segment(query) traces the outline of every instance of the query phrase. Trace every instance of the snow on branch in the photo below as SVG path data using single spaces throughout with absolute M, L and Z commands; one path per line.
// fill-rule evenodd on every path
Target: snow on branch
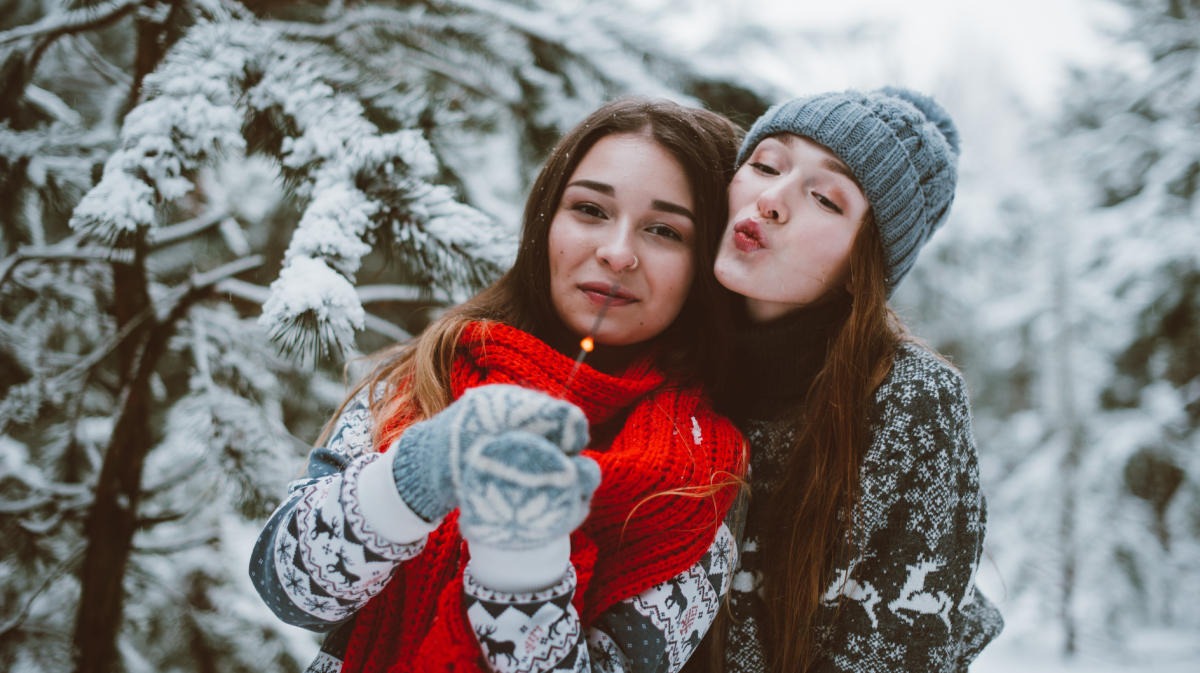
M 163 440 L 168 449 L 164 457 L 183 463 L 193 460 L 203 461 L 207 468 L 195 471 L 216 479 L 239 512 L 248 517 L 263 516 L 273 509 L 288 473 L 293 469 L 294 451 L 288 432 L 279 420 L 243 397 L 218 386 L 204 386 L 194 391 L 174 405 L 169 412 L 168 434 Z
M 509 262 L 513 247 L 506 230 L 486 215 L 457 201 L 449 188 L 429 182 L 438 173 L 438 161 L 420 130 L 404 129 L 385 134 L 369 121 L 359 100 L 330 81 L 333 72 L 341 81 L 352 64 L 339 61 L 321 45 L 288 41 L 271 29 L 250 22 L 232 21 L 199 25 L 169 53 L 161 67 L 146 80 L 145 100 L 129 114 L 122 132 L 122 147 L 107 162 L 101 182 L 84 197 L 73 215 L 72 225 L 80 234 L 120 245 L 144 236 L 159 240 L 156 205 L 191 193 L 195 171 L 227 151 L 243 151 L 251 137 L 279 162 L 286 181 L 307 204 L 285 255 L 283 272 L 273 284 L 260 322 L 283 351 L 306 357 L 351 349 L 354 331 L 364 327 L 364 312 L 352 285 L 363 258 L 377 242 L 386 242 L 409 268 L 416 283 L 461 298 L 491 282 Z M 265 122 L 278 142 L 259 143 Z
M 133 109 L 126 118 L 121 133 L 121 148 L 107 160 L 102 179 L 77 205 L 70 224 L 79 233 L 110 243 L 127 243 L 138 233 L 156 228 L 156 204 L 183 197 L 195 187 L 186 175 L 225 152 L 246 147 L 241 133 L 242 117 L 238 110 L 239 86 L 248 62 L 262 54 L 271 37 L 266 31 L 244 21 L 199 25 L 177 44 L 158 70 L 146 77 L 144 93 L 146 100 Z
M 635 92 L 639 94 L 687 101 L 678 92 L 666 85 L 655 69 L 673 70 L 677 67 L 652 49 L 653 39 L 633 40 L 622 34 L 636 32 L 634 24 L 612 27 L 610 13 L 602 6 L 581 6 L 578 11 L 566 12 L 540 10 L 498 0 L 447 0 L 447 4 L 483 16 L 560 50 L 559 56 L 567 61 L 571 67 L 578 68 L 598 79 L 600 83 L 615 92 Z M 523 73 L 534 81 L 545 78 L 528 65 Z M 574 120 L 559 119 L 559 125 L 566 129 Z M 569 110 L 571 115 L 583 116 L 587 111 Z
M 60 35 L 88 31 L 105 25 L 122 17 L 142 4 L 143 0 L 110 0 L 110 1 L 51 14 L 35 23 L 0 33 L 0 45 L 7 45 L 16 41 L 28 38 L 52 38 Z
M 327 350 L 329 345 L 334 345 L 344 352 L 353 344 L 353 330 L 364 328 L 364 311 L 350 283 L 320 259 L 297 256 L 283 268 L 278 279 L 271 284 L 270 295 L 264 305 L 260 322 L 267 330 L 270 337 L 286 351 L 303 355 Z
M 297 193 L 310 199 L 285 255 L 285 267 L 264 306 L 261 323 L 286 351 L 303 354 L 328 354 L 331 345 L 345 351 L 352 343 L 353 330 L 364 328 L 364 313 L 351 284 L 364 256 L 381 236 L 390 238 L 401 260 L 407 262 L 417 281 L 461 296 L 480 288 L 497 276 L 509 253 L 505 232 L 496 221 L 455 200 L 449 188 L 427 182 L 439 169 L 431 147 L 418 129 L 379 134 L 358 100 L 338 92 L 321 78 L 322 64 L 313 45 L 281 42 L 261 81 L 248 92 L 249 105 L 267 117 L 282 113 L 294 131 L 280 143 L 279 159 L 297 184 Z
M 314 39 L 329 39 L 338 37 L 348 31 L 364 25 L 372 27 L 393 28 L 400 30 L 409 30 L 415 18 L 422 19 L 428 16 L 423 12 L 419 15 L 387 7 L 367 5 L 349 11 L 333 21 L 322 23 L 313 23 L 290 21 L 265 21 L 266 26 L 290 37 Z

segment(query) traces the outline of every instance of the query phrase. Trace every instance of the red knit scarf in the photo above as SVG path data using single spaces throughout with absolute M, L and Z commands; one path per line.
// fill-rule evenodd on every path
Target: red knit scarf
M 676 496 L 646 497 L 672 489 L 701 489 L 726 482 L 743 471 L 743 440 L 731 423 L 713 413 L 701 391 L 664 386 L 664 377 L 646 362 L 636 363 L 616 378 L 582 365 L 569 390 L 562 391 L 574 363 L 539 340 L 519 330 L 497 323 L 473 323 L 465 331 L 451 376 L 455 399 L 469 388 L 492 383 L 511 383 L 557 395 L 581 407 L 593 428 L 628 411 L 623 427 L 607 445 L 593 445 L 584 452 L 599 463 L 604 479 L 593 497 L 589 518 L 572 536 L 571 560 L 579 578 L 573 602 L 585 626 L 614 603 L 667 580 L 696 563 L 711 544 L 738 487 L 733 482 L 706 497 Z M 462 605 L 462 573 L 468 559 L 467 546 L 458 534 L 456 510 L 430 535 L 423 554 L 401 566 L 386 588 L 359 611 L 342 671 L 346 673 L 373 673 L 419 671 L 489 671 Z M 700 429 L 697 443 L 693 422 Z

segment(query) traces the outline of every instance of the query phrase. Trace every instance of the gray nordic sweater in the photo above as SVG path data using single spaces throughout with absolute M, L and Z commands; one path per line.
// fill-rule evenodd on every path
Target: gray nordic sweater
M 986 507 L 981 491 L 967 392 L 960 374 L 939 358 L 921 347 L 906 344 L 898 347 L 892 371 L 876 392 L 870 421 L 873 438 L 861 468 L 862 512 L 854 538 L 864 541 L 861 555 L 831 574 L 820 619 L 825 625 L 818 643 L 819 657 L 812 671 L 822 673 L 966 672 L 968 665 L 1004 626 L 998 610 L 974 587 L 986 525 Z M 743 550 L 730 595 L 733 614 L 726 635 L 726 669 L 731 673 L 766 672 L 770 645 L 762 640 L 760 626 L 768 607 L 760 594 L 761 578 L 760 540 L 775 527 L 763 514 L 762 506 L 777 485 L 793 440 L 793 428 L 786 410 L 797 408 L 822 363 L 829 333 L 844 315 L 844 306 L 795 314 L 765 328 L 743 329 L 739 337 L 739 373 L 733 385 L 737 407 L 728 411 L 749 439 L 752 452 L 751 484 L 755 496 L 747 514 Z

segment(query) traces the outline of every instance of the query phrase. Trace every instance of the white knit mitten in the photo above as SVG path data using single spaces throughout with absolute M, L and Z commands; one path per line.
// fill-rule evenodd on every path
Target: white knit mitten
M 512 385 L 494 384 L 470 389 L 440 413 L 407 429 L 397 443 L 392 469 L 397 490 L 410 509 L 426 521 L 436 521 L 460 504 L 465 462 L 469 455 L 483 457 L 482 446 L 508 432 L 519 431 L 539 438 L 553 446 L 560 456 L 577 454 L 588 442 L 587 418 L 578 407 L 540 392 Z M 491 470 L 491 462 L 513 460 L 519 462 L 519 452 L 492 450 L 484 463 Z
M 473 445 L 464 455 L 458 483 L 460 508 L 459 528 L 462 536 L 470 542 L 504 550 L 523 550 L 540 548 L 567 535 L 583 522 L 587 515 L 591 496 L 601 479 L 599 466 L 589 458 L 577 455 L 569 456 L 559 447 L 540 436 L 525 431 L 512 431 Z

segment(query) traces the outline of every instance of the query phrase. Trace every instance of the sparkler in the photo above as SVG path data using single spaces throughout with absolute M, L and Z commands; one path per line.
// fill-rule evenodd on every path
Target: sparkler
M 595 346 L 594 338 L 597 333 L 608 310 L 620 288 L 620 281 L 614 281 L 610 288 L 607 298 L 602 305 L 588 334 L 580 342 L 581 348 L 568 379 L 563 388 L 563 397 L 570 388 L 577 373 L 587 354 L 591 352 Z

